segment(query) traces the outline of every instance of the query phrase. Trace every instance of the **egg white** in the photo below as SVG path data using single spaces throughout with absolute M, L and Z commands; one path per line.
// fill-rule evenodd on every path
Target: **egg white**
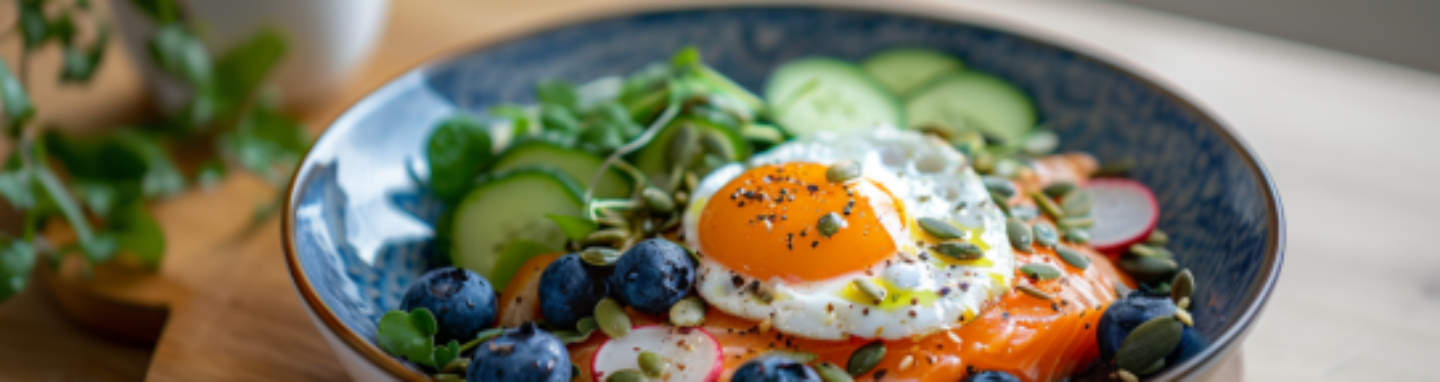
M 731 180 L 741 175 L 748 167 L 735 163 L 713 171 L 697 186 L 683 218 L 685 244 L 702 253 L 698 291 L 702 298 L 723 312 L 758 321 L 769 319 L 773 328 L 787 334 L 808 338 L 837 340 L 852 337 L 898 339 L 924 335 L 954 326 L 973 318 L 1008 291 L 1013 279 L 1015 258 L 1007 238 L 1004 215 L 992 202 L 979 176 L 968 165 L 964 156 L 942 141 L 916 132 L 886 127 L 846 135 L 820 134 L 804 140 L 782 144 L 751 159 L 747 166 L 796 162 L 832 163 L 842 159 L 852 159 L 862 164 L 862 176 L 882 185 L 904 204 L 906 232 L 890 232 L 901 252 L 867 270 L 818 281 L 757 280 L 705 256 L 700 245 L 699 220 L 706 203 Z M 935 217 L 951 220 L 975 234 L 966 239 L 987 248 L 982 261 L 962 262 L 926 252 L 926 244 L 916 241 L 914 218 Z M 935 300 L 893 303 L 884 307 L 847 297 L 846 287 L 856 278 L 871 278 L 893 292 L 935 296 Z M 757 290 L 769 296 L 757 296 Z

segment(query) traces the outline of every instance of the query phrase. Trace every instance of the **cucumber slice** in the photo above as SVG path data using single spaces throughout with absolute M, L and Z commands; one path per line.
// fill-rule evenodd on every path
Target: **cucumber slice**
M 1036 109 L 1029 97 L 1013 84 L 992 75 L 976 72 L 961 72 L 944 76 L 928 87 L 920 90 L 911 98 L 906 106 L 906 111 L 910 118 L 910 126 L 915 128 L 929 126 L 944 129 L 953 137 L 964 131 L 973 130 L 1001 140 L 1004 146 L 1017 146 L 1037 122 Z
M 744 161 L 752 154 L 750 145 L 739 131 L 727 127 L 714 124 L 700 118 L 684 117 L 668 125 L 662 130 L 640 151 L 636 154 L 634 162 L 636 168 L 648 178 L 650 182 L 664 189 L 668 189 L 672 182 L 671 172 L 677 164 L 670 158 L 670 148 L 681 126 L 688 124 L 695 127 L 700 134 L 693 149 L 694 152 L 715 150 L 714 143 L 720 143 L 734 155 L 733 161 Z M 711 148 L 698 140 L 711 139 Z
M 933 49 L 910 47 L 904 47 L 886 50 L 870 56 L 860 63 L 864 69 L 895 93 L 903 96 L 909 94 L 943 73 L 960 71 L 963 67 L 962 62 L 955 57 Z
M 905 126 L 905 117 L 902 107 L 896 96 L 862 69 L 852 63 L 826 58 L 807 58 L 784 64 L 771 75 L 765 93 L 766 98 L 770 103 L 770 110 L 778 123 L 793 135 L 803 137 L 819 131 L 833 131 L 841 133 L 870 128 L 883 124 Z
M 603 158 L 587 152 L 565 148 L 550 142 L 541 140 L 532 140 L 514 144 L 502 153 L 492 168 L 492 171 L 504 171 L 523 167 L 546 166 L 555 168 L 565 173 L 578 184 L 582 190 L 586 189 L 603 162 Z M 631 196 L 632 183 L 621 172 L 612 168 L 604 174 L 595 190 L 595 195 L 602 198 L 623 198 Z
M 529 167 L 496 174 L 484 180 L 464 197 L 454 210 L 450 230 L 451 259 L 455 265 L 474 271 L 490 280 L 499 280 L 497 273 L 502 252 L 513 240 L 524 240 L 553 248 L 562 248 L 567 237 L 545 214 L 560 214 L 580 216 L 583 206 L 581 191 L 576 183 L 566 174 L 556 169 L 541 167 Z

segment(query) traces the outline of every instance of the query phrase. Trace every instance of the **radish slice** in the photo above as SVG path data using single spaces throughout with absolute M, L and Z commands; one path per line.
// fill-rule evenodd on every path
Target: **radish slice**
M 1090 228 L 1092 246 L 1099 251 L 1110 253 L 1120 252 L 1132 245 L 1142 241 L 1154 230 L 1159 218 L 1159 207 L 1153 193 L 1143 184 L 1128 179 L 1104 178 L 1090 181 L 1086 187 L 1094 195 L 1091 215 L 1095 221 L 1094 226 Z
M 656 353 L 666 360 L 669 366 L 663 380 L 672 381 L 718 381 L 723 367 L 723 353 L 719 341 L 702 328 L 679 328 L 661 324 L 638 326 L 623 338 L 609 338 L 592 356 L 591 370 L 594 381 L 603 381 L 611 373 L 626 369 L 640 370 L 638 359 L 640 352 L 646 350 Z

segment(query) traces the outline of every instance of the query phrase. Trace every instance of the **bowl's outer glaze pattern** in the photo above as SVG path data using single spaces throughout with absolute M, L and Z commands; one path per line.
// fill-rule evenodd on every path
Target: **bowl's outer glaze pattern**
M 411 71 L 364 99 L 334 123 L 303 164 L 292 195 L 295 256 L 320 299 L 340 321 L 362 337 L 373 340 L 379 315 L 397 307 L 405 287 L 432 264 L 432 227 L 444 206 L 425 195 L 417 179 L 424 178 L 423 143 L 434 123 L 459 109 L 478 114 L 494 104 L 531 102 L 533 82 L 549 77 L 579 81 L 632 72 L 691 43 L 699 47 L 708 63 L 751 89 L 759 89 L 771 69 L 788 60 L 814 54 L 855 60 L 887 47 L 910 45 L 933 47 L 959 55 L 969 68 L 993 73 L 1016 83 L 1035 98 L 1044 122 L 1062 134 L 1064 150 L 1087 150 L 1104 161 L 1131 157 L 1140 164 L 1131 176 L 1153 188 L 1163 210 L 1159 227 L 1170 233 L 1178 262 L 1194 271 L 1198 285 L 1192 309 L 1199 332 L 1213 342 L 1239 318 L 1263 284 L 1268 237 L 1275 235 L 1264 176 L 1249 165 L 1243 152 L 1191 107 L 1129 74 L 1065 50 L 996 30 L 936 20 L 854 11 L 787 8 L 759 8 L 663 12 L 578 24 L 529 36 Z

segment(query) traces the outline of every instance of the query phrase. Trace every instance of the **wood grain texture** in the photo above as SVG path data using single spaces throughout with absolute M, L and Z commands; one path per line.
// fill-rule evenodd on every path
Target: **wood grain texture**
M 1187 93 L 1232 124 L 1262 156 L 1281 188 L 1290 226 L 1288 255 L 1280 287 L 1245 347 L 1245 379 L 1265 381 L 1437 380 L 1440 372 L 1428 364 L 1440 353 L 1440 327 L 1431 324 L 1440 313 L 1440 259 L 1416 243 L 1436 231 L 1440 202 L 1426 192 L 1440 186 L 1440 151 L 1431 147 L 1440 137 L 1432 111 L 1440 102 L 1440 77 L 1402 68 L 1113 3 L 1078 2 L 936 1 L 921 6 L 948 13 L 983 17 L 1081 46 L 1131 65 Z M 155 206 L 169 239 L 169 253 L 162 272 L 181 286 L 163 340 L 150 352 L 91 338 L 65 324 L 37 291 L 28 291 L 0 308 L 0 380 L 23 380 L 340 380 L 346 377 L 302 309 L 283 264 L 277 222 L 273 218 L 249 236 L 242 232 L 255 205 L 277 194 L 254 179 L 236 175 L 207 192 L 194 192 Z M 387 29 L 376 53 L 339 94 L 298 113 L 316 132 L 366 92 L 392 76 L 436 54 L 520 31 L 546 20 L 594 12 L 619 1 L 590 2 L 551 0 L 503 1 L 395 0 Z M 111 125 L 145 115 L 144 89 L 122 50 L 115 46 L 92 89 L 51 88 L 42 63 L 32 76 L 43 118 L 83 129 Z M 2 7 L 0 20 L 9 20 L 13 8 Z M 14 45 L 0 45 L 9 58 Z

